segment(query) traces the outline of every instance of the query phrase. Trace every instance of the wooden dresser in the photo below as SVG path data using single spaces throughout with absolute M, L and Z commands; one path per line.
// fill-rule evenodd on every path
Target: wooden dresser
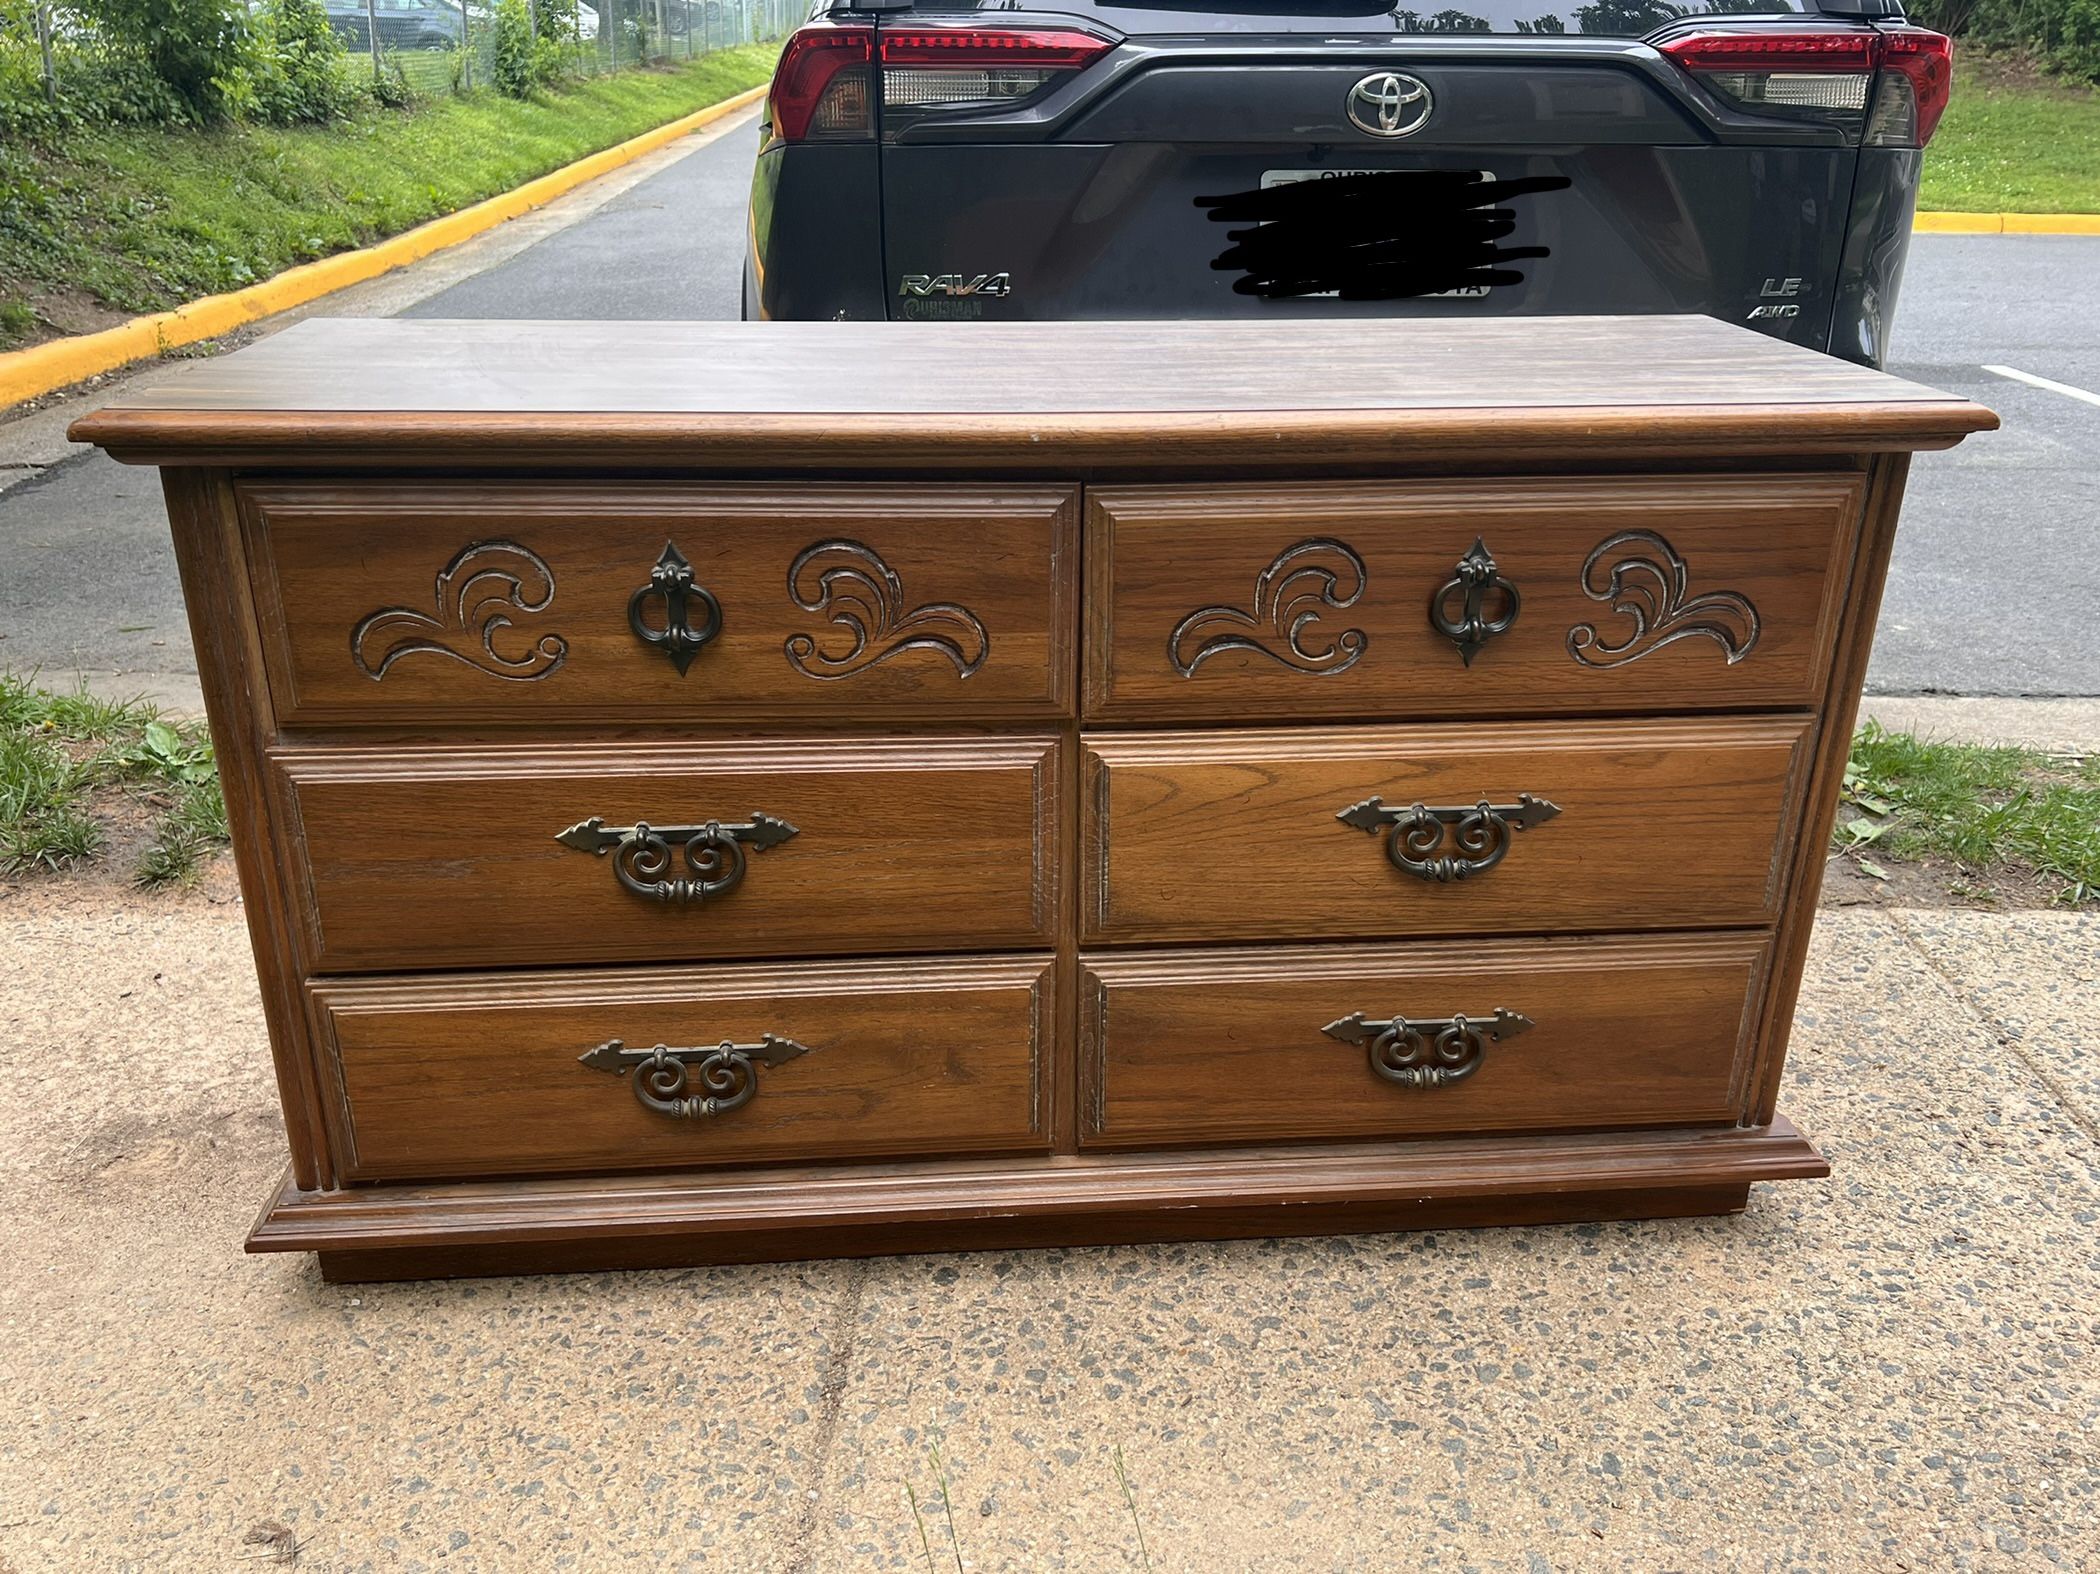
M 309 322 L 136 394 L 73 428 L 126 461 L 161 465 L 270 1024 L 291 1162 L 249 1248 L 316 1251 L 332 1279 L 1732 1211 L 1755 1182 L 1827 1173 L 1774 1100 L 1909 454 L 1996 424 L 1980 406 L 1700 318 L 1464 320 L 1041 326 Z

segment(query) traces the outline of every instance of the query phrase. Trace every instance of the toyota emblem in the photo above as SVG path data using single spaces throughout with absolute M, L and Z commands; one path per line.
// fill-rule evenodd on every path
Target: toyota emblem
M 1396 138 L 1412 134 L 1425 124 L 1434 108 L 1430 88 L 1414 76 L 1388 72 L 1364 77 L 1353 85 L 1344 104 L 1349 121 L 1358 128 L 1374 136 Z

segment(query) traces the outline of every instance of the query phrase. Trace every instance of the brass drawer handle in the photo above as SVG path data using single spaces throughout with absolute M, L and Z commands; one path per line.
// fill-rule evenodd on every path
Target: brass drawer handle
M 1477 538 L 1472 548 L 1458 561 L 1453 578 L 1441 585 L 1430 600 L 1429 618 L 1433 628 L 1454 643 L 1467 667 L 1488 640 L 1511 631 L 1521 606 L 1521 596 L 1514 583 L 1502 575 L 1483 538 Z M 1491 596 L 1502 604 L 1499 614 L 1491 617 L 1485 612 Z
M 1405 808 L 1386 806 L 1377 795 L 1337 813 L 1337 820 L 1375 835 L 1390 827 L 1385 846 L 1390 860 L 1398 868 L 1430 882 L 1451 883 L 1491 869 L 1505 857 L 1515 833 L 1549 821 L 1561 812 L 1557 804 L 1521 792 L 1515 804 L 1495 805 L 1484 799 L 1470 806 L 1427 806 L 1418 802 Z M 1448 839 L 1452 852 L 1443 852 Z
M 599 856 L 614 852 L 613 867 L 620 885 L 638 897 L 674 905 L 696 904 L 734 889 L 744 879 L 747 863 L 745 846 L 760 852 L 800 834 L 797 827 L 786 821 L 755 810 L 747 822 L 653 826 L 643 821 L 627 827 L 607 827 L 597 815 L 561 831 L 555 839 L 563 845 Z M 688 876 L 670 876 L 674 843 L 681 844 Z
M 693 569 L 673 543 L 668 541 L 647 582 L 629 598 L 627 619 L 636 638 L 663 651 L 683 676 L 702 648 L 720 632 L 723 613 L 718 599 L 696 580 Z M 652 597 L 662 601 L 664 619 L 662 628 L 652 627 L 643 614 Z M 692 619 L 696 609 L 701 617 L 697 625 Z
M 1380 1077 L 1405 1087 L 1435 1089 L 1463 1080 L 1480 1068 L 1487 1045 L 1516 1037 L 1536 1025 L 1529 1017 L 1499 1006 L 1490 1016 L 1475 1019 L 1460 1013 L 1447 1018 L 1370 1020 L 1359 1012 L 1329 1024 L 1322 1030 L 1326 1035 L 1346 1043 L 1366 1045 L 1370 1068 Z
M 712 1046 L 674 1048 L 661 1043 L 646 1051 L 628 1051 L 620 1039 L 608 1040 L 578 1058 L 583 1066 L 617 1075 L 633 1071 L 632 1086 L 638 1101 L 647 1109 L 677 1118 L 704 1118 L 726 1113 L 750 1102 L 757 1092 L 757 1064 L 776 1068 L 811 1051 L 811 1046 L 767 1032 L 756 1045 L 740 1045 L 727 1040 Z M 695 1080 L 706 1095 L 686 1096 L 687 1087 Z

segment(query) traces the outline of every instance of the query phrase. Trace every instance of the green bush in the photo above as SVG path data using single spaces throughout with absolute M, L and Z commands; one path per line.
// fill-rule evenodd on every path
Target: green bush
M 1912 20 L 1970 42 L 1994 48 L 2029 51 L 2053 69 L 2085 80 L 2100 81 L 2100 0 L 1914 0 L 1908 9 Z
M 370 81 L 368 91 L 373 102 L 385 109 L 407 109 L 417 101 L 418 94 L 399 53 L 390 50 L 383 52 L 381 69 Z
M 499 0 L 494 12 L 492 71 L 495 84 L 502 93 L 515 98 L 526 98 L 537 84 L 535 70 L 535 38 L 530 14 L 524 0 Z
M 208 125 L 231 117 L 242 104 L 249 37 L 247 10 L 240 0 L 91 0 L 83 9 L 120 51 L 136 53 L 182 104 L 189 118 Z
M 57 90 L 55 103 L 44 84 L 41 51 L 35 28 L 33 0 L 0 0 L 0 133 L 46 135 L 81 123 L 162 123 L 192 119 L 186 103 L 159 77 L 145 51 L 110 42 L 100 28 L 55 28 L 52 43 Z
M 31 130 L 49 123 L 57 114 L 48 100 L 42 74 L 40 49 L 35 30 L 33 12 L 29 0 L 0 0 L 0 132 Z
M 511 97 L 526 98 L 536 89 L 560 78 L 568 64 L 565 41 L 572 36 L 572 25 L 567 16 L 545 0 L 536 8 L 528 7 L 526 0 L 498 0 L 494 13 L 492 72 L 497 89 Z
M 267 0 L 261 10 L 251 68 L 253 117 L 278 125 L 335 120 L 351 112 L 362 95 L 345 73 L 346 54 L 342 44 L 330 27 L 323 0 Z

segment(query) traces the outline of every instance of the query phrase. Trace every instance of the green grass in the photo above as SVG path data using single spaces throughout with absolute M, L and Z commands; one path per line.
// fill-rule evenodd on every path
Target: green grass
M 51 148 L 0 145 L 0 346 L 29 335 L 27 303 L 42 291 L 67 291 L 124 314 L 164 309 L 195 297 L 246 285 L 299 263 L 372 242 L 473 203 L 769 79 L 778 46 L 753 45 L 718 52 L 695 62 L 571 81 L 533 101 L 513 101 L 486 90 L 424 102 L 407 111 L 371 109 L 333 125 L 293 128 L 242 127 L 213 132 L 131 128 L 84 131 Z
M 148 888 L 193 880 L 205 857 L 229 840 L 226 814 L 210 743 L 199 723 L 166 723 L 148 703 L 99 699 L 82 691 L 55 694 L 21 678 L 0 673 L 0 874 L 59 869 L 95 858 L 108 838 L 101 817 L 113 803 L 144 810 L 152 819 L 150 839 L 134 867 L 134 877 Z
M 2057 899 L 2070 905 L 2100 900 L 2100 757 L 2074 763 L 2020 748 L 1931 743 L 1869 723 L 1856 734 L 1845 780 L 1845 798 L 1834 840 L 1839 849 L 1853 854 L 1870 873 L 1879 873 L 1876 860 L 1946 859 L 1982 876 L 2005 866 L 2026 870 L 2057 886 Z
M 102 841 L 101 829 L 85 812 L 84 801 L 89 783 L 77 764 L 56 740 L 30 731 L 0 730 L 0 867 L 12 872 L 35 867 L 56 868 L 93 855 Z
M 1953 99 L 1926 154 L 1918 205 L 1921 210 L 1979 212 L 2100 213 L 2100 91 L 2017 71 L 1989 58 L 1957 53 Z

